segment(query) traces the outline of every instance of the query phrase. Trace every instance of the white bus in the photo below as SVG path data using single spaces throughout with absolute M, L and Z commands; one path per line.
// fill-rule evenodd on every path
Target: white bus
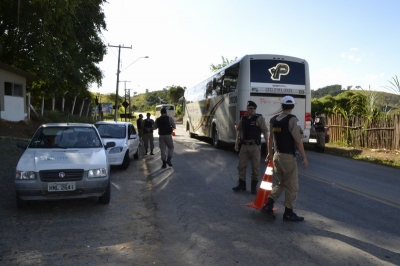
M 294 96 L 296 103 L 292 113 L 298 118 L 304 133 L 303 142 L 308 142 L 311 128 L 311 95 L 308 63 L 303 59 L 281 55 L 259 54 L 256 55 L 246 55 L 225 67 L 215 72 L 208 78 L 185 91 L 183 102 L 184 115 L 183 120 L 183 126 L 192 138 L 196 135 L 212 138 L 214 147 L 220 147 L 221 142 L 234 144 L 236 137 L 236 128 L 242 116 L 246 114 L 247 101 L 252 99 L 257 105 L 257 113 L 262 114 L 268 126 L 271 118 L 282 111 L 280 100 L 286 95 Z M 262 142 L 265 143 L 263 136 Z
M 175 106 L 172 104 L 160 104 L 155 107 L 155 118 L 159 118 L 157 117 L 161 116 L 161 109 L 165 108 L 167 111 L 167 115 L 175 119 L 176 119 Z

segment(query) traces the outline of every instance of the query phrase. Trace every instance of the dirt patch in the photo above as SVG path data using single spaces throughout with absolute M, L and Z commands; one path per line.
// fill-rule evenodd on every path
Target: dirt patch
M 12 122 L 1 119 L 0 120 L 0 137 L 10 137 L 15 138 L 30 139 L 42 123 L 42 122 L 38 121 L 34 121 L 26 122 L 22 121 L 16 122 Z

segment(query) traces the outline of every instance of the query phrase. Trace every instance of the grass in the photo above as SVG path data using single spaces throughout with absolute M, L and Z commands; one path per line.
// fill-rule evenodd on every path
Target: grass
M 390 151 L 383 149 L 364 149 L 346 146 L 338 144 L 332 143 L 326 143 L 325 153 L 333 155 L 356 160 L 369 162 L 378 164 L 398 168 L 400 168 L 400 151 Z M 313 150 L 314 146 L 310 144 L 305 144 L 304 146 L 306 150 Z

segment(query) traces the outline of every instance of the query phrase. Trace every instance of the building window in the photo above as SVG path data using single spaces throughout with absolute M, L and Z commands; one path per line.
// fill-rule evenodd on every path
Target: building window
M 22 84 L 18 84 L 7 82 L 6 81 L 4 85 L 5 91 L 5 95 L 14 96 L 18 96 L 23 97 L 23 89 Z

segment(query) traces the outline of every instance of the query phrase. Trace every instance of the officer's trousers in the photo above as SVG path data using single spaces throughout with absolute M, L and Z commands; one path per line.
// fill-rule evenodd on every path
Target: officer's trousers
M 161 153 L 161 158 L 164 162 L 165 161 L 167 160 L 167 156 L 170 157 L 172 157 L 174 149 L 174 145 L 173 140 L 171 135 L 159 135 L 159 146 Z M 167 149 L 168 147 L 168 151 L 167 153 Z
M 285 208 L 293 209 L 295 204 L 299 187 L 298 182 L 298 174 L 296 158 L 294 155 L 290 154 L 276 152 L 273 157 L 274 167 L 274 171 L 277 177 L 277 181 L 270 194 L 268 197 L 274 199 L 275 203 L 286 189 L 284 204 Z
M 146 152 L 147 150 L 148 152 L 149 141 L 150 143 L 150 149 L 153 150 L 154 148 L 154 140 L 153 133 L 144 133 L 143 136 L 143 140 Z
M 238 170 L 238 178 L 241 180 L 246 181 L 246 172 L 249 159 L 250 160 L 252 168 L 251 180 L 258 181 L 260 169 L 260 167 L 261 145 L 242 145 L 239 153 Z
M 325 132 L 321 131 L 318 131 L 316 132 L 317 136 L 317 147 L 324 149 L 325 147 Z

